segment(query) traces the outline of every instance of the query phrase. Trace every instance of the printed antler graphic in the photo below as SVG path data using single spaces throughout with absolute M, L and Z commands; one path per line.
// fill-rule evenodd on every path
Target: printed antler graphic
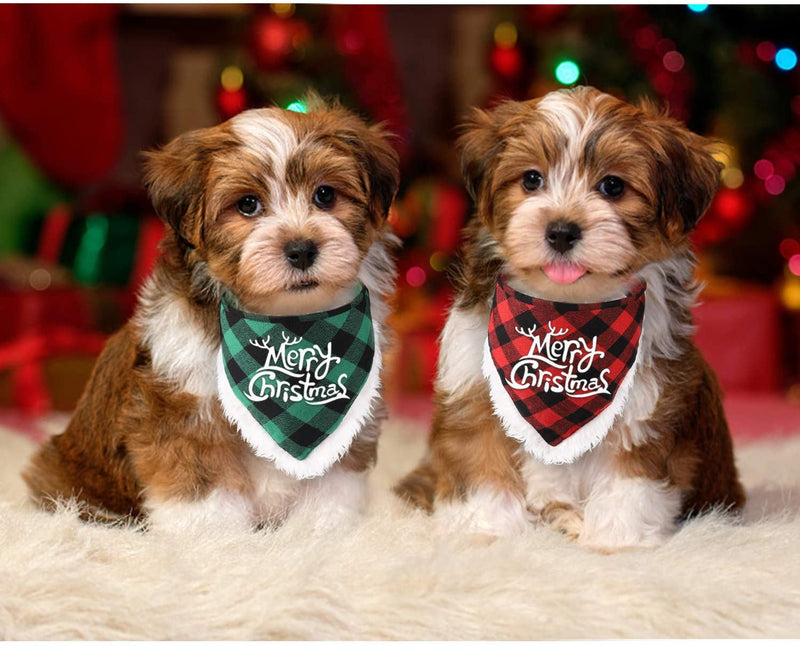
M 289 346 L 294 345 L 301 343 L 302 339 L 299 337 L 294 337 L 294 341 L 289 339 L 292 338 L 283 331 L 282 330 L 282 335 L 285 345 Z
M 267 350 L 268 349 L 268 345 L 270 341 L 270 337 L 268 335 L 265 339 L 251 340 L 249 342 L 256 347 Z
M 553 322 L 548 322 L 548 326 L 553 336 L 561 336 L 569 332 L 569 328 L 561 328 L 557 331 L 553 328 L 552 323 Z
M 525 329 L 519 327 L 515 327 L 515 331 L 522 336 L 528 337 L 529 338 L 533 338 L 537 327 L 535 324 L 533 327 L 529 327 Z

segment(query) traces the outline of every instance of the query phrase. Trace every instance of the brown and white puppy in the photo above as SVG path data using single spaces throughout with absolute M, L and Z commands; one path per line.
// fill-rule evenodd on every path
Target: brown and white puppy
M 244 528 L 281 520 L 304 497 L 312 500 L 322 528 L 354 516 L 364 502 L 366 473 L 375 460 L 379 426 L 385 415 L 382 402 L 372 407 L 366 423 L 343 457 L 323 476 L 299 481 L 276 469 L 271 461 L 257 457 L 224 416 L 218 399 L 216 365 L 220 345 L 219 314 L 221 293 L 226 292 L 246 311 L 268 315 L 293 315 L 327 310 L 350 302 L 359 281 L 370 291 L 376 339 L 383 346 L 387 334 L 384 324 L 396 274 L 390 253 L 397 242 L 385 220 L 398 183 L 398 158 L 382 128 L 368 126 L 344 108 L 318 104 L 305 115 L 273 108 L 247 111 L 220 125 L 182 135 L 146 159 L 146 180 L 156 211 L 171 227 L 161 246 L 163 254 L 142 292 L 133 318 L 107 343 L 66 431 L 44 443 L 23 474 L 34 499 L 51 508 L 55 499 L 77 496 L 95 517 L 147 516 L 154 526 L 180 527 L 200 521 Z M 303 263 L 290 243 L 299 241 L 307 247 Z
M 491 112 L 475 110 L 464 125 L 460 143 L 466 185 L 477 205 L 477 218 L 468 225 L 456 298 L 443 331 L 435 392 L 435 411 L 427 459 L 396 488 L 400 495 L 437 514 L 443 524 L 495 536 L 519 532 L 533 520 L 544 520 L 591 548 L 607 551 L 660 544 L 676 530 L 679 519 L 715 506 L 737 508 L 744 504 L 716 378 L 692 342 L 691 310 L 697 290 L 693 278 L 694 259 L 688 235 L 710 202 L 717 186 L 719 169 L 708 150 L 708 142 L 646 103 L 637 108 L 589 87 L 553 92 L 538 100 L 503 103 Z M 572 303 L 600 302 L 622 297 L 637 280 L 647 281 L 647 296 L 637 369 L 625 407 L 600 445 L 570 464 L 545 464 L 528 455 L 520 442 L 507 436 L 494 412 L 481 362 L 495 284 L 499 272 L 515 290 L 543 299 Z M 551 233 L 560 226 L 572 232 L 567 245 Z

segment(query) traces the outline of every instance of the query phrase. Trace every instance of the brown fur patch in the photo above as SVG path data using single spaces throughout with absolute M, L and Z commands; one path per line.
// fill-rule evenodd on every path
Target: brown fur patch
M 432 472 L 436 473 L 435 486 L 432 498 L 435 502 L 463 499 L 472 488 L 481 485 L 490 485 L 500 490 L 512 491 L 524 498 L 524 489 L 515 452 L 518 445 L 516 441 L 506 436 L 493 414 L 488 399 L 488 387 L 482 384 L 470 389 L 450 404 L 439 393 L 435 397 L 436 406 L 429 443 L 430 451 L 429 460 L 403 481 L 396 489 L 401 496 L 427 509 L 430 498 L 430 487 L 433 482 Z

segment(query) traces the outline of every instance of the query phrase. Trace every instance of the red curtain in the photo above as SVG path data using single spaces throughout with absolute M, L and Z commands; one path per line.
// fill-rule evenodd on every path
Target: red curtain
M 0 5 L 0 112 L 5 128 L 40 168 L 54 181 L 74 188 L 96 182 L 112 169 L 119 155 L 123 139 L 123 123 L 116 37 L 116 7 L 107 5 Z

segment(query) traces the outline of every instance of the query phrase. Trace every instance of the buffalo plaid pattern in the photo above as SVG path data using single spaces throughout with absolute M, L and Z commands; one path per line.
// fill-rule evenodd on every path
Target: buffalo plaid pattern
M 552 302 L 533 298 L 515 291 L 498 278 L 489 324 L 488 341 L 492 360 L 508 395 L 521 415 L 550 446 L 557 446 L 610 405 L 617 390 L 635 361 L 645 306 L 645 284 L 640 284 L 626 297 L 619 300 L 593 304 L 573 304 Z M 521 391 L 509 386 L 511 372 L 516 363 L 532 351 L 533 338 L 523 335 L 517 330 L 543 337 L 552 329 L 564 333 L 552 338 L 556 341 L 587 340 L 590 344 L 593 337 L 597 337 L 597 348 L 604 354 L 596 356 L 588 370 L 574 376 L 586 380 L 597 378 L 607 369 L 604 377 L 608 384 L 608 392 L 582 397 L 570 396 L 565 389 L 553 386 L 552 376 L 562 371 L 540 360 Z M 551 373 L 542 378 L 540 371 Z
M 352 303 L 327 312 L 289 317 L 268 317 L 242 312 L 223 299 L 220 313 L 223 359 L 228 382 L 236 396 L 260 425 L 282 449 L 298 460 L 303 460 L 337 428 L 365 383 L 372 367 L 374 355 L 374 336 L 368 291 L 363 287 Z M 315 345 L 326 349 L 330 341 L 333 355 L 340 359 L 323 380 L 314 380 L 317 386 L 339 385 L 341 375 L 346 375 L 342 382 L 348 396 L 320 405 L 314 405 L 304 400 L 292 401 L 282 396 L 252 401 L 246 394 L 252 376 L 266 365 L 267 350 L 253 345 L 250 341 L 263 342 L 269 336 L 271 346 L 278 347 L 285 336 L 290 339 L 301 339 L 292 349 L 311 348 Z M 275 378 L 285 382 L 282 392 L 287 393 L 295 386 L 295 392 L 303 392 L 302 379 L 275 371 Z

